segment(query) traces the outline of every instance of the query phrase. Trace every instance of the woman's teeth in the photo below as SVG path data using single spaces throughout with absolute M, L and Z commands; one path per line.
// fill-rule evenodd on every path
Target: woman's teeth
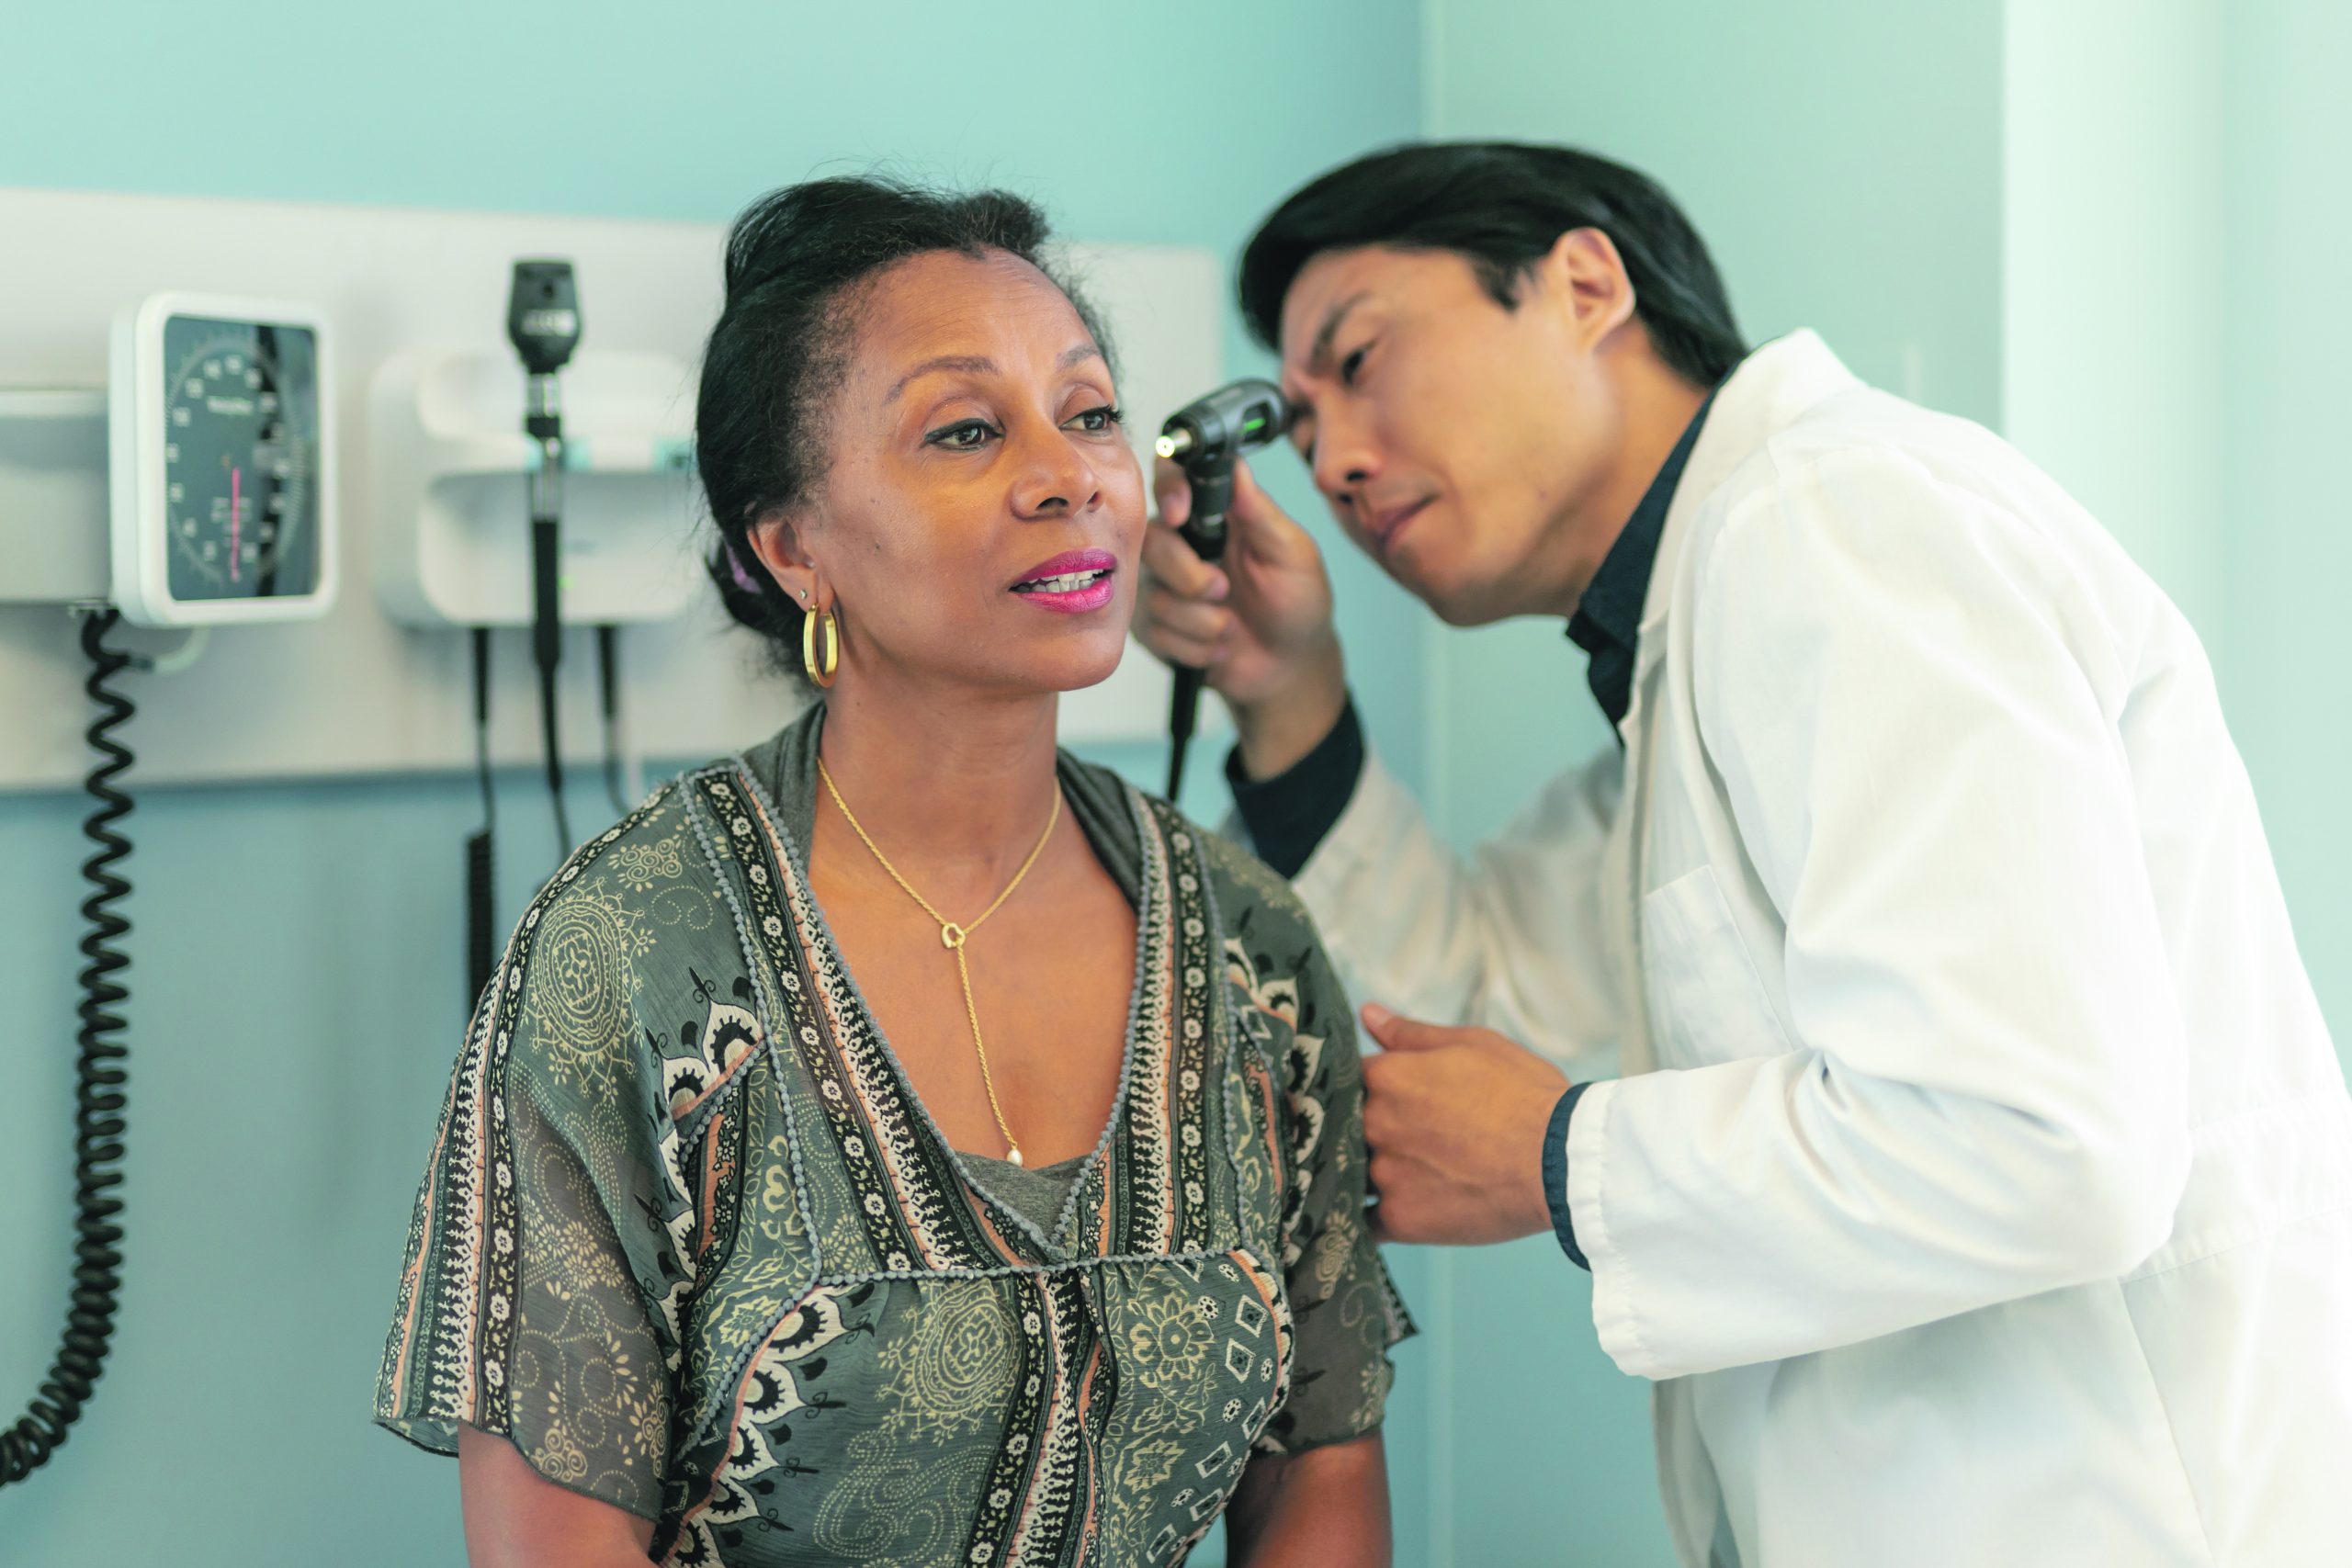
M 1091 584 L 1107 574 L 1100 570 L 1027 581 L 1015 585 L 1014 592 L 1035 592 L 1056 593 L 1075 592 Z

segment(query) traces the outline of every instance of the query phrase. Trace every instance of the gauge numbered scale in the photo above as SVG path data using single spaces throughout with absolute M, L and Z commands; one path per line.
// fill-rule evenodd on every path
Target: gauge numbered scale
M 129 620 L 143 626 L 187 626 L 302 619 L 323 614 L 333 602 L 337 571 L 329 434 L 333 428 L 326 339 L 319 311 L 299 304 L 169 293 L 151 297 L 115 323 L 109 413 L 113 598 Z

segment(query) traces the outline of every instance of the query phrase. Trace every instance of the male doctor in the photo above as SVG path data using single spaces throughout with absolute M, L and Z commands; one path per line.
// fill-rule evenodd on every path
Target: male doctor
M 1704 245 L 1666 194 L 1635 172 L 1560 147 L 1416 145 L 1344 166 L 1290 197 L 1251 239 L 1239 270 L 1243 310 L 1303 412 L 1293 436 L 1346 536 L 1452 626 L 1560 617 L 1619 743 L 1543 790 L 1511 829 L 1459 863 L 1365 746 L 1347 691 L 1326 575 L 1310 537 L 1245 480 L 1222 570 L 1155 528 L 1138 633 L 1165 658 L 1206 666 L 1238 725 L 1228 776 L 1256 848 L 1295 882 L 1367 1007 L 1370 1168 L 1385 1234 L 1408 1242 L 1481 1243 L 1550 1229 L 1593 1278 L 1593 1326 L 1623 1371 L 1657 1380 L 1657 1447 L 1675 1544 L 1691 1568 L 2352 1564 L 2352 1102 L 2296 950 L 2251 791 L 2191 627 L 2094 519 L 1997 436 L 1865 387 L 1809 332 L 1745 349 Z M 1622 1077 L 1571 1084 L 1559 1068 L 1614 1047 Z M 1163 471 L 1163 516 L 1181 522 L 1188 497 Z

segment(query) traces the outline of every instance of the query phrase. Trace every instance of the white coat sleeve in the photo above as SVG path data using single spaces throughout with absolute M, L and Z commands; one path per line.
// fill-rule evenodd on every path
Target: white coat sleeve
M 1504 832 L 1477 847 L 1465 865 L 1433 829 L 1418 802 L 1371 753 L 1345 811 L 1295 879 L 1340 976 L 1358 1003 L 1375 1000 L 1414 1019 L 1495 1028 L 1586 1077 L 1605 1068 L 1617 1043 L 1621 1011 L 1600 928 L 1599 866 L 1622 779 L 1623 757 L 1614 749 L 1553 780 Z
M 2135 628 L 2109 626 L 2044 536 L 1982 499 L 1958 493 L 1897 454 L 1845 455 L 1787 476 L 1727 520 L 1696 589 L 1692 659 L 1701 738 L 1724 783 L 1749 862 L 1784 922 L 1788 1051 L 1593 1086 L 1573 1117 L 1567 1152 L 1569 1205 L 1595 1274 L 1594 1316 L 1603 1347 L 1625 1371 L 1659 1379 L 1820 1351 L 2036 1292 L 2128 1272 L 2163 1243 L 2187 1179 L 2186 1047 L 2140 841 L 2118 709 L 2126 701 Z

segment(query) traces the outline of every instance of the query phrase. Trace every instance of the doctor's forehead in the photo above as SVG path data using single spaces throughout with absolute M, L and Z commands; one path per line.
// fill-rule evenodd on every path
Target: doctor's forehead
M 1467 258 L 1447 250 L 1368 246 L 1324 252 L 1302 268 L 1284 297 L 1280 334 L 1281 359 L 1285 376 L 1321 378 L 1332 374 L 1337 358 L 1356 345 L 1349 341 L 1351 323 L 1371 321 L 1401 310 L 1476 296 L 1482 291 Z

